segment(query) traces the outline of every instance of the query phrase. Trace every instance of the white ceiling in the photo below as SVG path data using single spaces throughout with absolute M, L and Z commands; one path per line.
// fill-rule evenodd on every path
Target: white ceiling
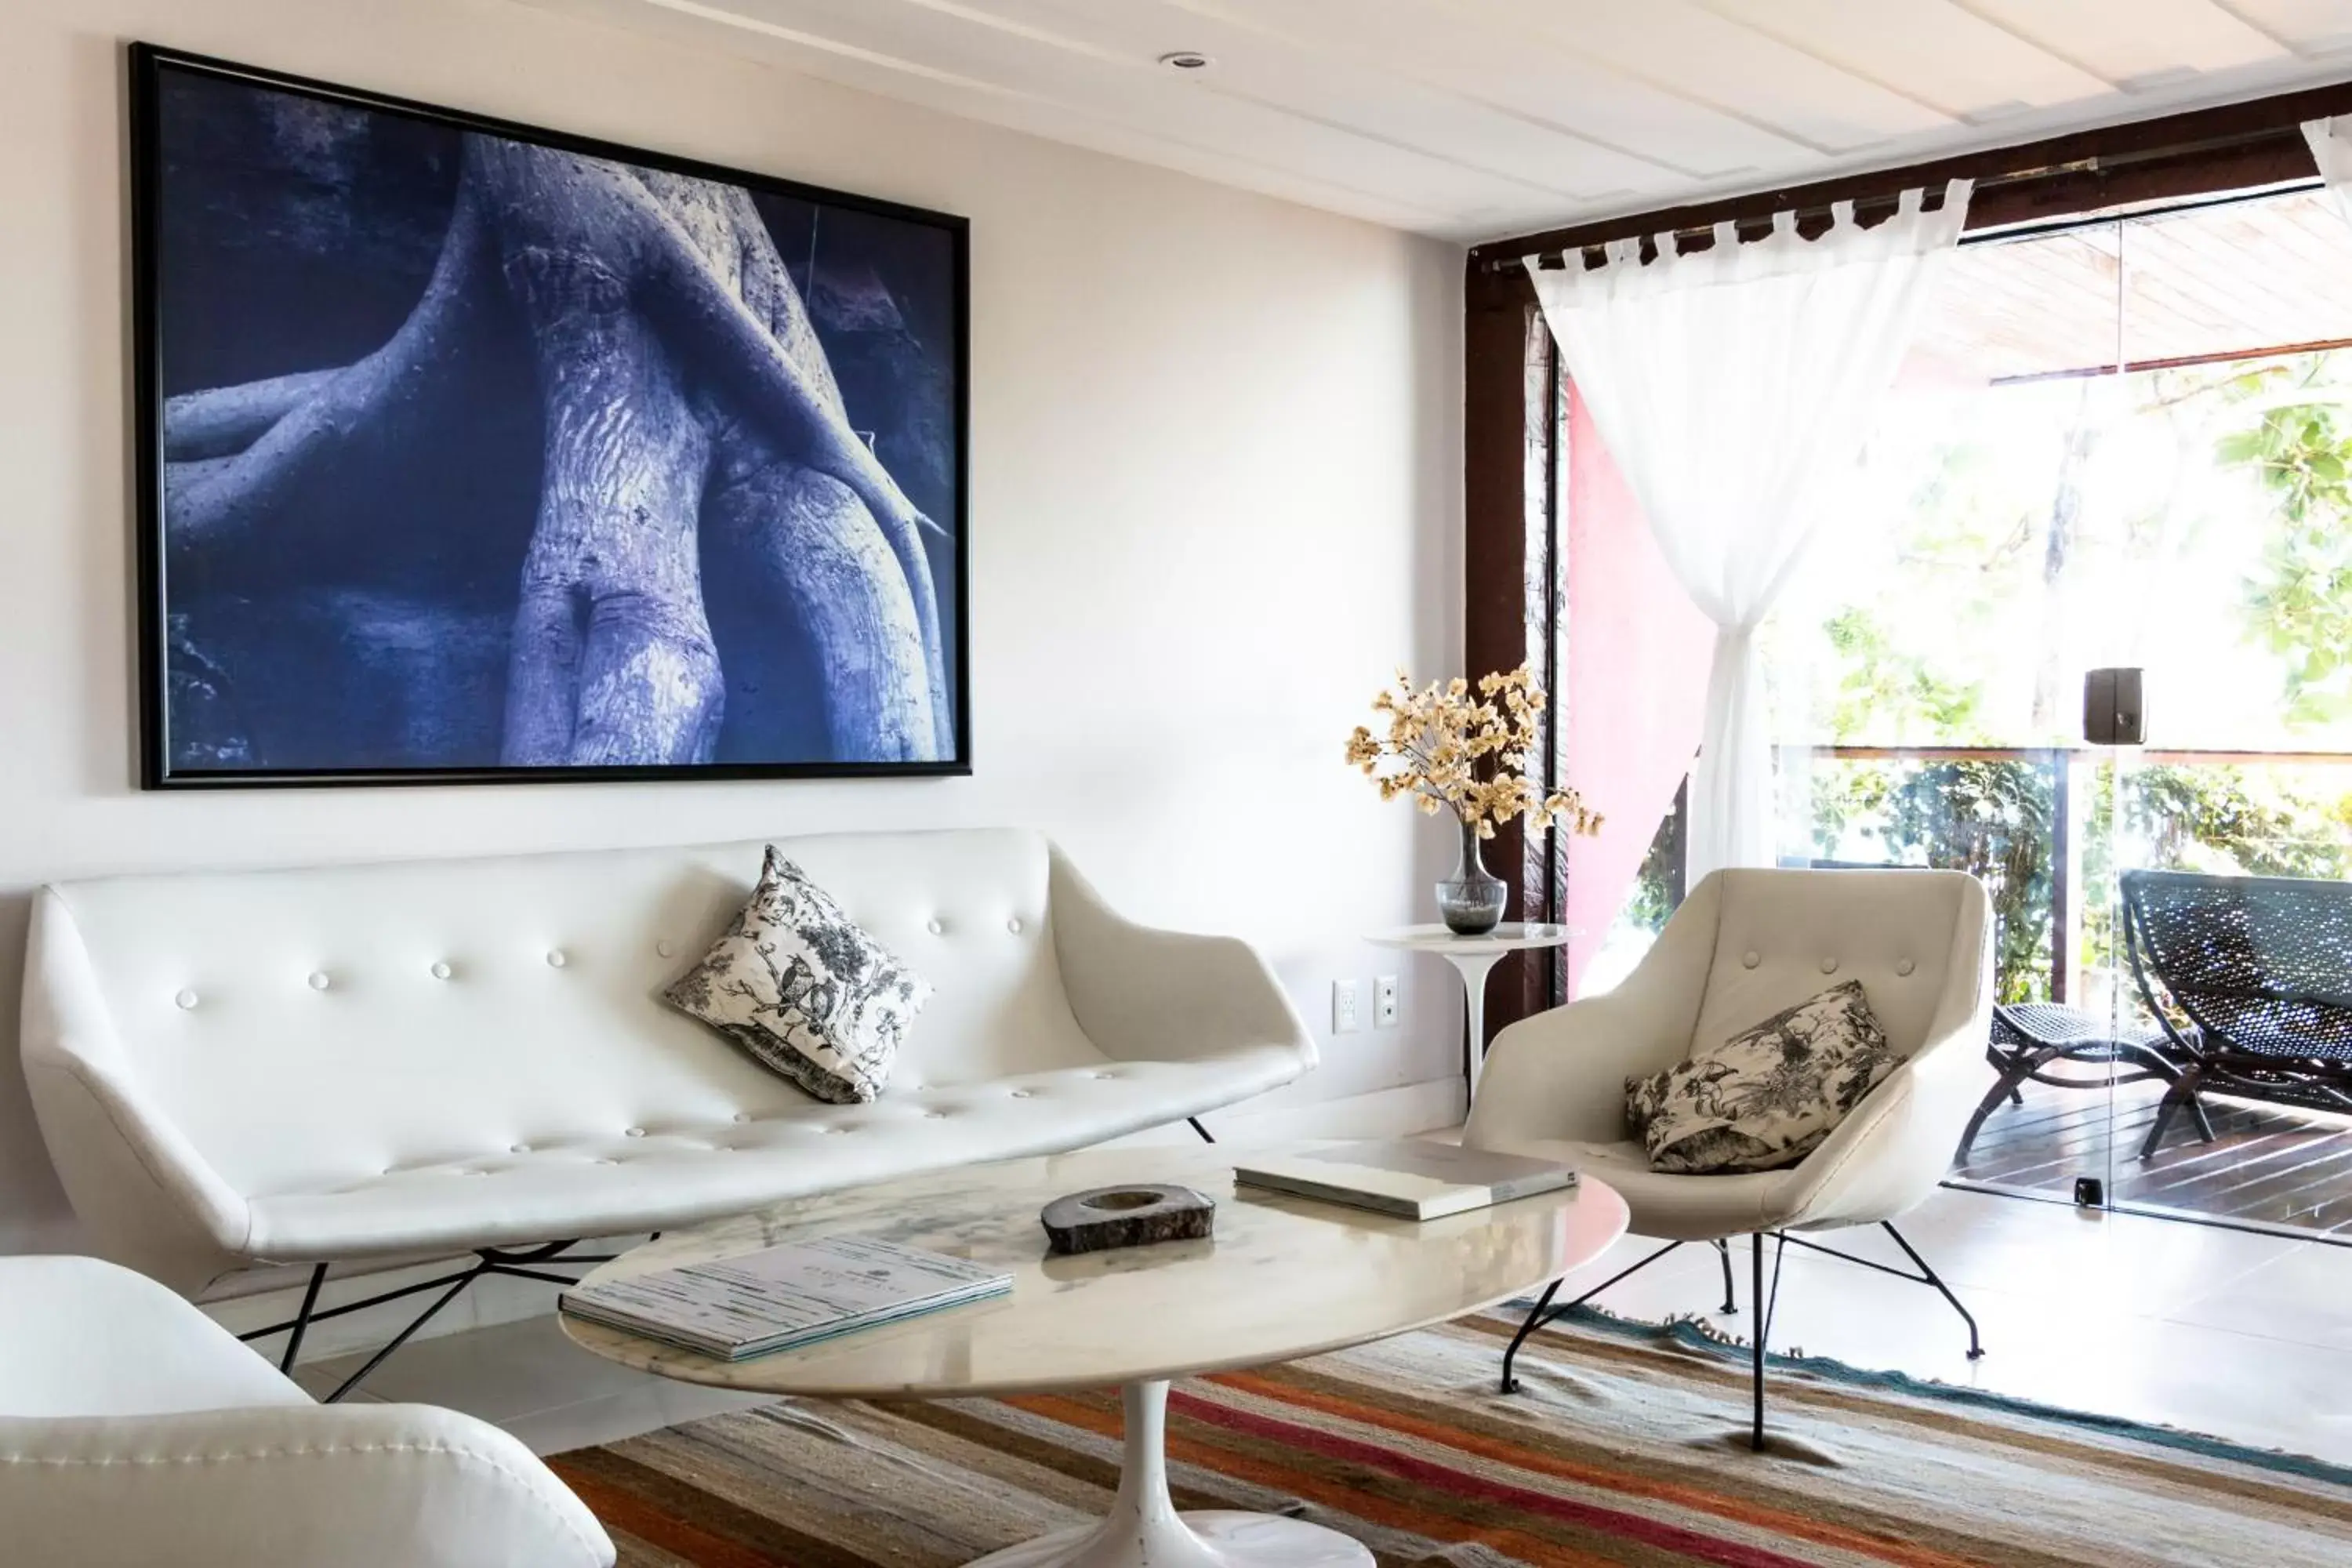
M 1671 205 L 2352 78 L 2352 0 L 530 0 L 536 5 L 699 40 L 861 89 L 1423 233 L 1474 240 Z M 1155 63 L 1177 49 L 1212 55 L 1211 69 L 1184 74 Z

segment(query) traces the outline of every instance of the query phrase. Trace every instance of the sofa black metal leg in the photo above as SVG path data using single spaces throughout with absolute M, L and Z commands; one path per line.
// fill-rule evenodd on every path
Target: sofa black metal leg
M 1197 1116 L 1187 1117 L 1188 1123 L 1204 1142 L 1214 1143 L 1216 1141 Z
M 1935 1288 L 1963 1319 L 1969 1330 L 1971 1345 L 1968 1353 L 1969 1360 L 1980 1359 L 1984 1354 L 1977 1321 L 1954 1293 L 1891 1222 L 1882 1222 L 1884 1228 L 1920 1273 L 1920 1279 Z
M 546 1271 L 537 1265 L 589 1266 L 614 1260 L 610 1254 L 572 1255 L 567 1250 L 579 1243 L 576 1238 L 550 1242 L 525 1248 L 478 1248 L 478 1262 L 459 1271 L 415 1282 L 321 1310 L 317 1303 L 330 1264 L 319 1262 L 311 1271 L 298 1314 L 292 1319 L 239 1333 L 239 1341 L 248 1343 L 284 1332 L 290 1336 L 278 1363 L 281 1372 L 290 1373 L 310 1324 L 368 1310 L 407 1297 L 440 1289 L 445 1293 L 329 1396 L 329 1402 L 341 1399 L 471 1284 L 490 1274 L 569 1287 L 579 1283 L 575 1277 Z
M 313 1268 L 298 1313 L 290 1328 L 289 1336 L 279 1363 L 281 1374 L 290 1374 L 317 1301 L 328 1268 L 326 1262 L 320 1262 Z
M 324 1403 L 338 1403 L 370 1375 L 428 1321 L 452 1302 L 483 1273 L 490 1271 L 491 1265 L 483 1263 L 455 1279 L 445 1292 L 373 1356 L 370 1360 L 327 1395 Z
M 1738 1309 L 1735 1289 L 1735 1277 L 1727 1238 L 1718 1238 L 1713 1244 L 1718 1254 L 1724 1282 L 1724 1301 L 1718 1311 L 1723 1315 L 1736 1315 Z

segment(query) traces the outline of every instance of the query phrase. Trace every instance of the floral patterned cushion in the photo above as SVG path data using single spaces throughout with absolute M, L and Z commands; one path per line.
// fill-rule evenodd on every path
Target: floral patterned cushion
M 1644 1142 L 1654 1170 L 1690 1174 L 1768 1171 L 1795 1164 L 1818 1145 L 1900 1061 L 1867 1004 L 1861 983 L 1850 980 L 1799 1004 L 1662 1073 L 1626 1079 L 1628 1123 Z
M 929 995 L 932 987 L 853 921 L 799 868 L 771 845 L 758 888 L 730 927 L 698 963 L 665 992 L 667 1001 L 730 1037 L 764 1064 L 819 1100 L 839 1104 L 870 1102 L 881 1096 L 909 1024 Z

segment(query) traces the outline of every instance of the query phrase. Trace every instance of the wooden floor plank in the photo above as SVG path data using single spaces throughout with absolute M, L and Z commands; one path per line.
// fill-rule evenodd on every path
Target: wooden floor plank
M 1956 1177 L 2012 1188 L 2070 1194 L 2077 1176 L 2098 1176 L 2109 1184 L 2111 1201 L 2224 1219 L 2352 1235 L 2352 1119 L 2210 1095 L 2204 1100 L 2216 1134 L 2213 1143 L 2202 1142 L 2189 1118 L 2176 1114 L 2157 1152 L 2144 1162 L 2138 1155 L 2165 1089 L 2160 1082 L 2075 1090 L 2027 1083 L 2022 1105 L 2004 1104 L 1989 1116 Z

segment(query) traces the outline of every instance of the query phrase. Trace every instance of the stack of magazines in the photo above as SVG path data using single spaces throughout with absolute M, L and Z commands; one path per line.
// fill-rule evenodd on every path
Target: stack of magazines
M 1013 1276 L 966 1261 L 878 1239 L 844 1236 L 576 1288 L 562 1293 L 560 1308 L 568 1314 L 723 1360 L 738 1360 L 805 1346 L 854 1331 L 1011 1292 Z

